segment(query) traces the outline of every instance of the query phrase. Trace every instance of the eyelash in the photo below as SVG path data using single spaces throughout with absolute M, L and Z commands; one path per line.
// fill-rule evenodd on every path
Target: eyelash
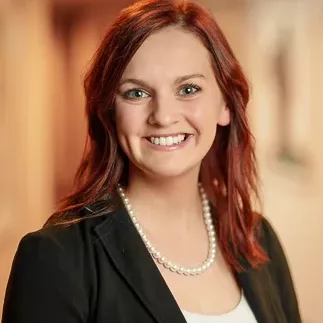
M 180 87 L 178 92 L 186 88 L 192 88 L 196 91 L 191 94 L 181 95 L 184 97 L 195 96 L 193 95 L 201 91 L 202 91 L 201 87 L 198 85 L 194 83 L 187 83 L 189 84 L 184 84 Z M 149 96 L 149 94 L 145 91 L 139 88 L 134 88 L 127 90 L 123 95 L 124 98 L 128 100 L 139 100 L 142 98 L 132 98 L 128 96 L 131 93 L 137 91 L 143 92 Z
M 201 87 L 194 83 L 187 83 L 189 84 L 185 84 L 180 87 L 180 91 L 186 88 L 194 88 L 196 91 L 194 93 L 185 95 L 186 96 L 190 96 L 195 94 L 201 91 L 202 90 Z

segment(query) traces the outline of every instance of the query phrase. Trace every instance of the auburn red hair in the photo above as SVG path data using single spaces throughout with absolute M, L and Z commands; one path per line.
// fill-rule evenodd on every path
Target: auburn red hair
M 246 109 L 249 98 L 249 88 L 244 74 L 227 41 L 212 14 L 194 2 L 186 1 L 177 2 L 170 0 L 143 0 L 135 3 L 121 12 L 101 43 L 94 57 L 93 63 L 85 79 L 86 109 L 88 124 L 88 138 L 84 156 L 76 176 L 74 192 L 64 200 L 60 208 L 49 219 L 45 225 L 76 222 L 83 218 L 78 211 L 98 201 L 112 201 L 108 198 L 114 195 L 118 182 L 126 182 L 128 160 L 123 153 L 117 139 L 114 118 L 114 103 L 119 81 L 128 63 L 146 38 L 155 32 L 170 26 L 178 27 L 197 36 L 209 52 L 215 77 L 231 115 L 231 124 L 224 127 L 219 126 L 212 147 L 202 162 L 200 178 L 216 211 L 216 227 L 219 246 L 228 265 L 236 272 L 242 270 L 241 257 L 245 259 L 252 267 L 256 267 L 266 261 L 267 257 L 258 242 L 256 226 L 260 217 L 252 208 L 252 200 L 257 197 L 257 173 L 253 138 L 250 131 L 246 113 Z M 106 202 L 106 209 L 111 209 L 112 205 Z

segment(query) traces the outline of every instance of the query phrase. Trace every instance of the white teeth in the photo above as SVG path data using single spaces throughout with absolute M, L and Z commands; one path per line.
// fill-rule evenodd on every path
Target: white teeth
M 166 138 L 164 137 L 160 137 L 159 140 L 159 145 L 165 146 L 166 144 Z
M 185 139 L 185 135 L 181 134 L 176 136 L 160 137 L 151 137 L 149 138 L 150 142 L 157 145 L 168 146 L 181 143 Z
M 173 137 L 170 136 L 166 138 L 166 144 L 169 146 L 174 144 Z

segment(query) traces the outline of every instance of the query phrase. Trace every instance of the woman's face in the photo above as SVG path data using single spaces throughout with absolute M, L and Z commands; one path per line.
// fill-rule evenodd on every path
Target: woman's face
M 198 171 L 202 160 L 209 150 L 215 138 L 217 124 L 226 125 L 230 122 L 230 112 L 226 108 L 212 69 L 209 53 L 199 40 L 192 34 L 173 27 L 168 27 L 152 35 L 142 44 L 129 63 L 121 79 L 116 98 L 116 124 L 119 143 L 132 164 L 131 171 L 141 171 L 148 175 L 160 178 L 179 176 L 194 169 Z

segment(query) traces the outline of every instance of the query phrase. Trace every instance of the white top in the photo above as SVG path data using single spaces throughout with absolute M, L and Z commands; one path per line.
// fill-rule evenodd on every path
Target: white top
M 240 301 L 236 308 L 231 311 L 221 315 L 204 315 L 195 313 L 191 313 L 184 310 L 182 312 L 185 318 L 187 323 L 238 323 L 236 322 L 243 323 L 257 323 L 257 321 L 245 298 L 243 292 Z

